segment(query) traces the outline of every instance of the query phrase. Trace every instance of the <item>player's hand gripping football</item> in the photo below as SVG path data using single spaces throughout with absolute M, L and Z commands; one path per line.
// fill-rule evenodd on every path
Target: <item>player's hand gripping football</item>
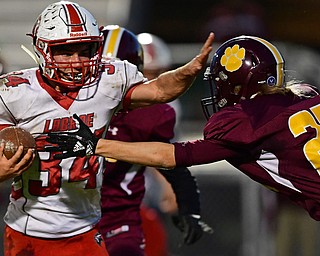
M 213 233 L 213 229 L 211 227 L 201 220 L 200 216 L 196 215 L 183 215 L 179 214 L 181 215 L 175 215 L 171 218 L 175 226 L 182 232 L 183 236 L 183 240 L 184 244 L 190 245 L 195 243 L 196 242 L 202 237 L 204 231 L 205 232 L 212 234 Z
M 74 132 L 51 132 L 47 134 L 47 141 L 53 144 L 56 144 L 57 146 L 51 145 L 53 146 L 46 146 L 44 151 L 51 152 L 63 152 L 60 154 L 55 154 L 54 157 L 56 159 L 62 159 L 70 157 L 78 156 L 82 157 L 86 156 L 90 156 L 94 154 L 99 139 L 96 137 L 94 135 L 86 124 L 74 113 L 73 118 L 78 121 L 79 125 L 79 129 Z

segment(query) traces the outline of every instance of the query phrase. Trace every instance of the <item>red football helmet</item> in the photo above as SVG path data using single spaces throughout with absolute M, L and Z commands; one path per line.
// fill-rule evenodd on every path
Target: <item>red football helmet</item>
M 224 43 L 218 48 L 213 57 L 210 65 L 205 72 L 204 79 L 209 81 L 211 93 L 211 97 L 202 99 L 202 105 L 206 118 L 209 118 L 211 114 L 216 112 L 226 106 L 234 105 L 244 99 L 248 99 L 259 91 L 262 85 L 267 85 L 273 87 L 280 87 L 284 86 L 284 60 L 281 54 L 276 47 L 269 42 L 261 38 L 250 36 L 240 36 L 229 40 Z M 213 111 L 208 110 L 210 105 Z
M 66 1 L 61 1 L 49 5 L 39 16 L 33 28 L 31 35 L 33 39 L 34 50 L 38 59 L 38 62 L 44 76 L 49 80 L 57 83 L 61 86 L 70 89 L 75 89 L 91 83 L 98 77 L 99 67 L 101 56 L 102 37 L 100 33 L 98 25 L 94 17 L 84 8 L 75 3 Z M 71 62 L 56 62 L 53 57 L 52 52 L 53 47 L 66 45 L 71 46 L 79 44 L 90 44 L 90 59 L 87 61 Z M 71 68 L 71 72 L 62 74 L 58 67 L 61 66 Z M 74 68 L 75 64 L 78 68 Z
M 133 64 L 137 66 L 139 71 L 143 72 L 144 59 L 143 49 L 137 38 L 135 34 L 128 30 L 124 28 L 117 25 L 109 25 L 102 28 L 102 32 L 104 36 L 103 49 L 102 54 L 102 58 L 108 60 L 106 59 L 116 58 L 122 60 L 126 60 Z

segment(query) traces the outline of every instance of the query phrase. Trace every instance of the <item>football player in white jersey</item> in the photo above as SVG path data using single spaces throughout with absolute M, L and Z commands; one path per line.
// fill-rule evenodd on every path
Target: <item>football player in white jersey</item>
M 35 136 L 56 131 L 76 131 L 78 124 L 72 117 L 76 113 L 97 137 L 103 137 L 111 117 L 120 108 L 133 108 L 171 101 L 178 97 L 190 87 L 196 76 L 206 64 L 211 51 L 214 36 L 211 32 L 199 54 L 186 65 L 160 75 L 157 79 L 147 82 L 135 66 L 126 61 L 116 61 L 100 64 L 102 39 L 97 22 L 87 10 L 73 2 L 61 1 L 49 5 L 38 17 L 31 34 L 39 67 L 19 71 L 1 76 L 0 91 L 0 129 L 9 126 L 18 126 L 30 132 Z M 40 150 L 47 145 L 44 135 L 36 138 L 38 153 L 29 169 L 14 178 L 7 212 L 4 218 L 6 225 L 4 237 L 5 249 L 4 256 L 25 255 L 47 256 L 59 254 L 59 256 L 86 255 L 108 255 L 96 226 L 100 218 L 100 189 L 102 180 L 103 158 L 92 155 L 97 141 L 85 148 L 76 146 L 73 148 L 82 156 L 65 159 L 57 159 L 54 152 L 45 152 Z M 20 161 L 18 152 L 14 161 L 5 159 L 0 149 L 0 173 L 4 173 L 10 169 L 22 170 L 33 157 L 32 151 Z

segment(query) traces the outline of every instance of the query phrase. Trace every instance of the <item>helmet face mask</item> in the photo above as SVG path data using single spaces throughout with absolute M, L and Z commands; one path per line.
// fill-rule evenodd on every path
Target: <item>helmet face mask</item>
M 96 80 L 99 74 L 99 65 L 101 57 L 101 50 L 102 40 L 97 23 L 91 14 L 85 9 L 74 3 L 66 1 L 62 1 L 49 5 L 39 16 L 33 28 L 32 35 L 34 48 L 43 75 L 50 81 L 58 84 L 58 85 L 67 89 L 77 89 L 83 86 L 88 85 Z M 54 55 L 57 49 L 73 49 L 82 44 L 87 44 L 90 52 L 87 58 L 79 58 L 75 62 L 67 61 L 57 61 Z M 60 68 L 66 69 L 68 67 L 69 70 L 67 76 Z
M 241 36 L 228 40 L 220 46 L 215 53 L 212 59 L 210 67 L 206 71 L 204 80 L 209 81 L 211 96 L 202 100 L 202 106 L 207 119 L 214 113 L 226 106 L 231 106 L 238 103 L 242 100 L 250 98 L 261 90 L 263 86 L 274 87 L 283 87 L 284 83 L 284 60 L 277 48 L 267 41 L 258 37 L 248 36 Z

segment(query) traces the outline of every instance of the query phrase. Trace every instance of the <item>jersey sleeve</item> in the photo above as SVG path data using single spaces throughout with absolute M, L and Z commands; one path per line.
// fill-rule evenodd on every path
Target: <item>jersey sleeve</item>
M 127 80 L 126 78 L 127 84 L 122 103 L 122 106 L 120 106 L 124 109 L 129 109 L 129 108 L 131 101 L 131 95 L 133 91 L 137 85 L 147 81 L 147 80 L 143 75 L 138 69 L 136 66 L 125 60 L 123 63 L 126 71 Z
M 208 140 L 199 140 L 184 142 L 177 142 L 173 143 L 175 147 L 175 156 L 176 166 L 189 166 L 201 164 L 206 164 L 219 161 L 224 160 L 241 157 L 246 153 L 242 150 L 242 151 L 238 150 L 234 147 L 228 145 L 213 139 Z
M 204 138 L 209 140 L 214 139 L 229 144 L 231 143 L 237 145 L 247 145 L 255 141 L 256 141 L 255 133 L 250 118 L 246 112 L 242 111 L 242 107 L 240 104 L 233 107 L 226 108 L 219 112 L 211 116 L 204 128 Z
M 28 97 L 31 90 L 29 90 L 30 84 L 31 75 L 20 71 L 21 72 L 9 73 L 1 76 L 0 83 L 0 124 L 8 126 L 9 125 L 14 125 L 17 123 L 17 119 L 23 117 L 33 103 L 32 97 Z M 16 103 L 19 102 L 19 104 Z
M 146 81 L 142 73 L 138 70 L 136 66 L 126 61 L 115 60 L 106 62 L 103 63 L 102 68 L 103 71 L 100 77 L 99 85 L 103 89 L 99 90 L 109 98 L 113 99 L 120 103 L 118 110 L 119 109 L 123 108 L 123 104 L 130 104 L 125 97 L 125 96 L 130 89 L 131 88 L 136 85 L 142 83 Z

